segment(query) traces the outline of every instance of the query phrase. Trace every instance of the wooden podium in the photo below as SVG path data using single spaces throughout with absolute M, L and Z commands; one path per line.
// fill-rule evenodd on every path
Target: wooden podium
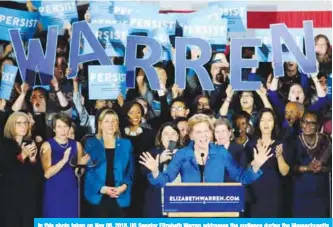
M 164 188 L 164 196 L 162 197 L 163 215 L 170 217 L 239 217 L 239 213 L 243 211 L 244 205 L 244 189 L 241 183 L 168 183 Z M 202 196 L 200 195 L 196 195 L 196 191 L 205 192 L 207 197 L 211 197 L 208 192 L 215 190 L 215 191 L 221 189 L 221 196 L 223 196 L 223 190 L 231 191 L 235 190 L 235 196 L 239 196 L 241 198 L 238 204 L 242 210 L 237 210 L 237 209 L 225 211 L 219 210 L 210 211 L 204 210 L 199 212 L 187 211 L 186 209 L 182 210 L 181 206 L 177 211 L 165 211 L 165 200 L 168 195 L 168 190 L 170 191 L 176 188 L 180 189 L 178 193 L 182 196 Z M 200 204 L 199 202 L 195 205 L 191 205 L 191 201 L 188 206 L 209 206 L 204 202 Z M 184 190 L 184 195 L 181 188 L 186 189 L 190 190 Z M 212 205 L 219 202 L 211 202 Z M 230 202 L 233 206 L 236 202 Z M 220 206 L 223 205 L 223 201 Z

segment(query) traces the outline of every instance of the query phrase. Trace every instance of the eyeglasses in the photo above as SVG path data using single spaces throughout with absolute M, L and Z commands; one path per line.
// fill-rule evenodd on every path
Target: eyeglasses
M 172 107 L 171 110 L 173 112 L 181 111 L 185 109 L 184 107 Z
M 312 127 L 315 127 L 317 124 L 317 122 L 313 121 L 308 121 L 302 120 L 302 123 L 306 126 L 310 125 L 308 126 Z
M 30 123 L 27 121 L 21 122 L 19 121 L 14 123 L 19 126 L 20 126 L 24 125 L 22 126 L 26 126 Z
M 327 45 L 326 43 L 324 44 L 315 44 L 315 46 L 324 47 L 328 46 Z

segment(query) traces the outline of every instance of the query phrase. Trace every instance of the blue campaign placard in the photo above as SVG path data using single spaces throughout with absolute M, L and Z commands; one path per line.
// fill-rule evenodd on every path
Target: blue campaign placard
M 89 10 L 92 17 L 97 15 L 97 16 L 102 14 L 104 15 L 108 14 L 119 15 L 127 15 L 127 16 L 135 14 L 142 12 L 150 12 L 155 13 L 155 14 L 159 12 L 159 5 L 145 2 L 142 2 L 138 3 L 134 1 L 122 1 L 102 0 L 104 1 L 97 0 L 93 0 L 95 1 L 90 1 L 89 6 Z
M 213 6 L 217 6 L 217 10 L 212 11 L 214 12 L 218 12 L 219 16 L 228 20 L 228 32 L 245 32 L 247 29 L 247 5 L 245 1 L 224 1 L 222 2 L 217 2 L 209 3 L 209 7 Z
M 262 46 L 260 47 L 256 47 L 256 55 L 257 57 L 260 62 L 272 62 L 272 47 L 271 30 L 269 29 L 256 29 L 255 32 L 255 38 L 261 38 L 262 42 Z M 289 29 L 288 31 L 291 33 L 298 46 L 301 50 L 303 53 L 304 39 L 304 30 L 302 29 Z M 290 53 L 288 49 L 282 40 L 282 45 L 281 47 L 283 52 L 282 57 L 284 61 L 295 61 L 295 59 L 294 55 Z
M 155 29 L 148 33 L 148 37 L 150 37 L 156 40 L 161 44 L 162 48 L 162 55 L 161 60 L 164 61 L 170 61 L 172 57 L 172 46 L 170 40 L 169 34 L 166 28 L 159 28 L 159 29 Z M 149 56 L 151 51 L 148 47 L 148 51 L 145 57 Z
M 242 185 L 236 186 L 207 185 L 204 186 L 190 185 L 184 186 L 180 185 L 171 185 L 164 187 L 164 212 L 244 212 L 244 189 Z
M 95 36 L 101 44 L 105 51 L 108 56 L 113 57 L 125 57 L 125 50 L 127 42 L 127 37 L 129 33 L 129 29 L 128 25 L 122 24 L 116 24 L 108 25 L 96 23 L 99 21 L 95 20 L 89 26 Z M 83 45 L 83 49 L 81 54 L 87 54 L 93 52 L 91 47 L 85 38 L 82 39 Z
M 126 66 L 89 66 L 88 70 L 89 88 L 89 99 L 92 100 L 103 99 L 107 99 L 116 100 L 120 93 L 126 99 Z
M 76 2 L 75 0 L 52 1 L 46 0 L 41 0 L 41 4 L 38 8 L 38 10 L 41 16 L 40 19 L 40 23 L 42 24 L 43 30 L 47 30 L 48 26 L 51 25 L 58 25 L 59 29 L 63 29 L 67 24 L 70 24 L 78 20 L 78 16 Z
M 13 87 L 14 82 L 15 84 L 15 79 L 18 71 L 18 67 L 12 65 L 6 64 L 5 63 L 2 73 L 1 83 L 0 88 L 0 98 L 2 99 L 9 100 L 10 98 Z
M 22 39 L 26 41 L 27 40 L 33 37 L 36 31 L 39 19 L 39 14 L 35 12 L 30 12 L 5 8 L 0 7 L 0 40 L 9 41 L 11 42 L 10 33 L 9 35 L 8 29 L 20 29 L 20 33 L 22 37 Z
M 177 21 L 179 25 L 182 29 L 182 33 L 183 37 L 188 37 L 199 38 L 203 39 L 207 41 L 211 44 L 225 45 L 227 42 L 227 27 L 228 29 L 227 19 L 223 18 L 217 18 L 208 14 L 207 13 L 207 9 L 204 9 L 197 12 L 186 15 L 181 15 L 177 17 Z

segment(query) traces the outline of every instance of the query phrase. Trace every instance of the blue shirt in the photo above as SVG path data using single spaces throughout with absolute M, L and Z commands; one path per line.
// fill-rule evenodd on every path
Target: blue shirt
M 262 171 L 260 170 L 256 173 L 253 172 L 252 167 L 245 169 L 241 168 L 224 147 L 211 144 L 210 143 L 208 155 L 204 170 L 203 182 L 224 182 L 225 169 L 227 170 L 230 177 L 236 181 L 245 184 L 250 184 L 262 175 Z M 183 182 L 201 182 L 201 177 L 199 167 L 194 155 L 194 142 L 192 141 L 188 146 L 177 151 L 165 172 L 161 173 L 154 180 L 152 173 L 148 173 L 148 178 L 151 184 L 162 188 L 167 182 L 172 182 L 180 172 L 182 181 Z

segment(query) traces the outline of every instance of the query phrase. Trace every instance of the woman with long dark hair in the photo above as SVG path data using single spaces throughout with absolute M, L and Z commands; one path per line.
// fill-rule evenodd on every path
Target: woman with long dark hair
M 159 162 L 159 167 L 160 171 L 164 171 L 167 167 L 169 163 L 172 159 L 177 150 L 182 146 L 180 138 L 180 133 L 176 125 L 170 122 L 165 122 L 167 123 L 163 124 L 157 133 L 155 141 L 155 147 L 149 152 L 154 158 L 158 155 L 160 155 Z M 143 210 L 144 208 L 144 217 L 163 217 L 162 212 L 162 206 L 161 202 L 163 189 L 156 188 L 149 184 L 145 192 L 145 200 Z M 150 171 L 143 167 L 144 174 L 147 175 Z
M 277 140 L 277 128 L 275 114 L 271 109 L 263 108 L 258 114 L 258 119 L 255 128 L 256 139 L 249 142 L 246 147 L 247 155 L 246 154 L 247 163 L 251 163 L 253 150 L 257 150 L 259 153 L 264 152 L 269 152 L 274 155 L 261 167 L 263 171 L 263 175 L 249 187 L 250 204 L 249 211 L 250 217 L 281 217 L 283 192 L 283 186 L 282 177 L 287 175 L 290 168 L 286 161 L 288 153 L 282 143 Z

